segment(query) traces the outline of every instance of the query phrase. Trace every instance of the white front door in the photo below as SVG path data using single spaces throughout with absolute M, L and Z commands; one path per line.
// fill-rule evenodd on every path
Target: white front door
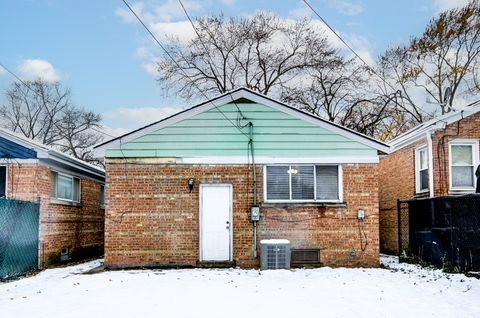
M 232 222 L 231 217 L 232 201 L 232 186 L 220 184 L 204 184 L 200 186 L 200 259 L 203 261 L 231 261 L 231 238 Z

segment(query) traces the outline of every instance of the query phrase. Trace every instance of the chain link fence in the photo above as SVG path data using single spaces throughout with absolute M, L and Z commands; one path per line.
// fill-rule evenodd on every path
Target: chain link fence
M 39 221 L 39 203 L 0 198 L 0 280 L 8 279 L 38 268 Z
M 450 270 L 468 272 L 480 272 L 480 194 L 471 195 L 442 197 L 404 201 L 398 201 L 398 236 L 399 252 L 401 257 L 410 256 L 424 262 Z

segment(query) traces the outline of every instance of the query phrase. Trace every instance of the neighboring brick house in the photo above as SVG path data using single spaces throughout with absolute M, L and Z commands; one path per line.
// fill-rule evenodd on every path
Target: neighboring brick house
M 46 146 L 4 129 L 0 129 L 0 196 L 19 200 L 39 202 L 39 264 L 42 269 L 59 262 L 62 251 L 64 260 L 76 260 L 99 256 L 103 254 L 104 239 L 104 187 L 105 175 L 104 170 L 50 148 Z
M 389 142 L 390 154 L 380 159 L 380 237 L 381 251 L 387 253 L 398 253 L 397 200 L 406 200 L 418 198 L 475 193 L 476 185 L 475 172 L 479 163 L 480 115 L 480 106 L 470 106 L 461 111 L 453 111 L 424 123 L 403 134 Z
M 104 157 L 106 165 L 106 207 L 105 266 L 111 268 L 176 265 L 194 266 L 214 262 L 235 263 L 242 267 L 259 267 L 259 242 L 263 239 L 289 239 L 300 264 L 304 255 L 320 250 L 320 263 L 329 266 L 379 266 L 378 151 L 387 151 L 387 145 L 373 139 L 301 111 L 244 88 L 220 96 L 157 122 L 97 146 L 95 150 L 98 157 Z M 256 205 L 261 209 L 259 222 L 252 222 L 251 208 Z

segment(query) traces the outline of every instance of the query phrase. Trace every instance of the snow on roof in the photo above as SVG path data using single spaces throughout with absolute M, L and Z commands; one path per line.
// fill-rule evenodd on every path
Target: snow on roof
M 65 164 L 79 168 L 83 170 L 87 170 L 98 175 L 105 176 L 105 171 L 98 167 L 76 158 L 67 154 L 63 153 L 37 141 L 28 138 L 24 136 L 4 128 L 0 128 L 0 136 L 13 141 L 36 151 L 38 158 L 47 158 L 52 160 L 57 161 L 61 160 Z
M 472 115 L 480 111 L 480 103 L 479 105 L 466 107 L 460 110 L 450 112 L 427 121 L 418 125 L 397 137 L 388 142 L 388 144 L 390 147 L 390 152 L 392 152 L 402 148 L 424 137 L 426 133 L 439 129 L 443 129 L 445 126 Z

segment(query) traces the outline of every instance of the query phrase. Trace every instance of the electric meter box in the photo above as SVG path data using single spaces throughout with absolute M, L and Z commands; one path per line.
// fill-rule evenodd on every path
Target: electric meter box
M 252 206 L 251 209 L 251 221 L 255 221 L 253 222 L 259 221 L 260 217 L 260 210 L 259 206 Z

